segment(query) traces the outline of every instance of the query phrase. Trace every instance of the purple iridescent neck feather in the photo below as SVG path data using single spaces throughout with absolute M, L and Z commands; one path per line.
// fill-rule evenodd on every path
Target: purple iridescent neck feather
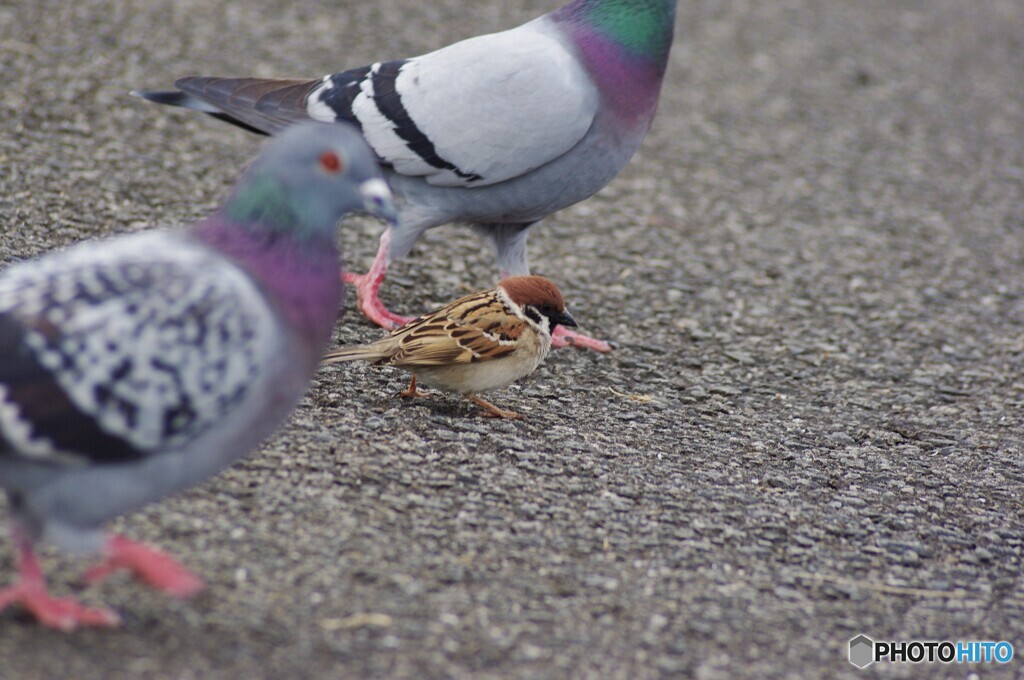
M 342 291 L 340 257 L 334 238 L 298 239 L 294 233 L 266 228 L 259 224 L 242 224 L 234 221 L 222 210 L 193 226 L 190 233 L 199 241 L 221 252 L 242 267 L 261 287 L 293 328 L 319 352 L 328 341 L 337 317 Z
M 653 118 L 673 38 L 676 0 L 577 0 L 551 14 L 550 18 L 564 30 L 576 47 L 581 59 L 597 85 L 611 113 L 626 124 L 648 126 Z

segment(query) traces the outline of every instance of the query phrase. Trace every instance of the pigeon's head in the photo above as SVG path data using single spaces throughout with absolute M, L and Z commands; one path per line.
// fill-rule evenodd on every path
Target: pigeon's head
M 512 303 L 518 306 L 525 316 L 540 326 L 549 330 L 556 325 L 576 327 L 577 324 L 567 309 L 562 295 L 555 283 L 545 277 L 532 275 L 508 277 L 502 280 L 498 285 Z
M 236 221 L 259 225 L 274 232 L 290 232 L 300 238 L 333 237 L 338 221 L 349 212 L 365 212 L 395 224 L 397 209 L 391 192 L 382 176 L 376 157 L 357 131 L 347 124 L 309 122 L 290 127 L 269 141 L 244 174 L 226 206 L 227 213 Z

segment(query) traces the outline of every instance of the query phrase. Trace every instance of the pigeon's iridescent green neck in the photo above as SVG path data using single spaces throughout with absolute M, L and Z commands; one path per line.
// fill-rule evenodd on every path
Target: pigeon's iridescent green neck
M 609 38 L 633 55 L 642 55 L 655 60 L 663 58 L 672 45 L 676 0 L 578 0 L 555 13 L 563 17 L 574 16 L 580 18 L 593 29 Z
M 313 229 L 292 228 L 286 225 L 302 224 L 287 207 L 289 203 L 268 201 L 265 193 L 258 202 L 244 191 L 238 191 L 224 208 L 193 226 L 190 231 L 194 238 L 228 257 L 261 284 L 269 299 L 273 300 L 290 324 L 313 346 L 322 347 L 329 337 L 337 314 L 341 288 L 340 278 L 341 272 L 340 258 L 334 238 Z
M 226 204 L 224 210 L 228 217 L 237 224 L 257 225 L 270 231 L 283 232 L 291 232 L 301 240 L 303 231 L 311 231 L 303 228 L 303 221 L 297 213 L 293 199 L 280 183 L 268 177 L 262 177 L 239 185 Z
M 676 0 L 577 0 L 548 16 L 566 33 L 602 95 L 606 110 L 623 124 L 636 128 L 648 128 L 653 118 L 673 38 Z

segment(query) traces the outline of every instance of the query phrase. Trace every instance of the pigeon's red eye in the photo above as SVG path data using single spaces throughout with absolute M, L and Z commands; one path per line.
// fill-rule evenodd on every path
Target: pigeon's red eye
M 341 171 L 343 165 L 341 160 L 337 153 L 333 151 L 326 151 L 321 154 L 319 161 L 323 169 L 332 174 L 336 174 Z

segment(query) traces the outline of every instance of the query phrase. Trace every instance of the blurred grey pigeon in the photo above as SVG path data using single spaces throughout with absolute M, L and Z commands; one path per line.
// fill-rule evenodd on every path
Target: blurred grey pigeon
M 452 222 L 466 222 L 490 241 L 496 253 L 501 277 L 529 274 L 525 242 L 528 228 L 549 214 L 590 197 L 613 179 L 633 156 L 653 121 L 673 36 L 676 0 L 577 0 L 512 30 L 471 38 L 419 57 L 377 63 L 312 80 L 283 80 L 188 77 L 176 81 L 177 91 L 134 92 L 153 101 L 198 110 L 256 132 L 274 134 L 300 120 L 343 121 L 357 125 L 376 153 L 400 202 L 399 224 L 382 235 L 376 259 L 367 275 L 346 275 L 358 288 L 360 309 L 376 323 L 390 329 L 409 320 L 388 311 L 376 296 L 390 262 L 405 256 L 426 229 Z M 554 346 L 585 345 L 607 352 L 609 345 L 557 327 Z
M 335 225 L 348 212 L 362 210 L 393 220 L 396 209 L 371 150 L 350 126 L 306 123 L 273 140 L 247 170 L 221 209 L 192 227 L 175 231 L 154 231 L 85 243 L 0 271 L 0 483 L 10 500 L 20 579 L 0 592 L 0 609 L 18 602 L 44 625 L 68 630 L 80 625 L 115 625 L 117 614 L 50 595 L 32 545 L 44 540 L 74 551 L 101 552 L 106 560 L 86 575 L 93 582 L 118 569 L 128 569 L 142 580 L 177 597 L 190 595 L 204 584 L 167 555 L 118 535 L 104 536 L 102 525 L 114 517 L 202 481 L 250 451 L 283 421 L 305 390 L 325 348 L 338 314 L 342 284 Z

